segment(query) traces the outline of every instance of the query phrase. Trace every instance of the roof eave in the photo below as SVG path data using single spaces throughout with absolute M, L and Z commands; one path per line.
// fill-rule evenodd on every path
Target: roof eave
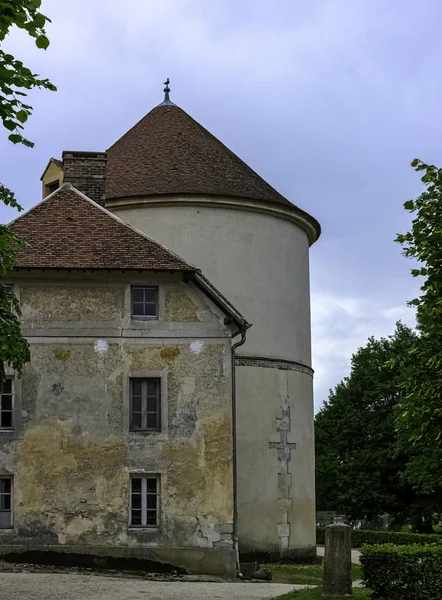
M 184 276 L 186 281 L 190 281 L 207 296 L 209 297 L 211 301 L 235 323 L 241 331 L 247 330 L 252 326 L 237 310 L 233 305 L 228 302 L 216 288 L 204 277 L 200 271 L 196 271 L 192 273 L 186 273 Z

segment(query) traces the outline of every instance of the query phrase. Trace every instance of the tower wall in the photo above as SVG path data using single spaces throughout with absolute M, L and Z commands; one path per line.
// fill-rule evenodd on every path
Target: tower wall
M 162 197 L 112 201 L 106 206 L 125 221 L 149 235 L 200 269 L 254 326 L 248 331 L 246 344 L 238 349 L 237 367 L 239 514 L 239 534 L 241 551 L 274 552 L 286 554 L 314 553 L 315 539 L 313 396 L 311 357 L 310 301 L 309 288 L 309 240 L 306 232 L 289 218 L 276 217 L 262 204 L 229 199 L 230 206 L 218 199 L 197 197 L 191 198 Z

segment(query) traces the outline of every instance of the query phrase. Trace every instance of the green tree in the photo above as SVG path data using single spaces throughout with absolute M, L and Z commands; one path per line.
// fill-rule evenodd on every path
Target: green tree
M 398 453 L 395 426 L 395 411 L 401 392 L 397 384 L 399 369 L 389 368 L 386 364 L 389 359 L 405 354 L 415 345 L 416 333 L 398 322 L 394 335 L 380 340 L 370 338 L 366 346 L 358 350 L 352 357 L 351 372 L 330 394 L 329 399 L 317 415 L 315 421 L 316 451 L 316 483 L 318 509 L 341 511 L 353 520 L 362 519 L 372 520 L 385 513 L 403 518 L 408 509 L 416 500 L 415 495 L 409 485 L 400 478 L 405 469 L 409 457 L 403 447 Z
M 35 39 L 36 48 L 46 49 L 49 44 L 44 25 L 50 20 L 40 12 L 41 0 L 1 0 L 0 5 L 0 118 L 4 127 L 9 133 L 8 138 L 14 144 L 20 143 L 32 148 L 33 143 L 23 136 L 24 124 L 32 112 L 32 107 L 24 102 L 28 91 L 35 88 L 57 89 L 48 79 L 41 79 L 12 55 L 4 51 L 1 46 L 11 28 L 15 26 L 24 30 Z M 5 377 L 5 365 L 10 365 L 20 376 L 24 365 L 30 357 L 28 344 L 21 334 L 19 319 L 20 311 L 15 295 L 1 282 L 13 266 L 15 259 L 15 251 L 24 248 L 23 242 L 5 225 L 0 225 L 0 386 Z M 0 201 L 9 206 L 21 210 L 13 192 L 0 182 Z
M 411 164 L 417 172 L 423 171 L 422 181 L 427 189 L 415 200 L 409 200 L 403 206 L 414 215 L 411 231 L 397 236 L 396 241 L 403 246 L 403 254 L 417 261 L 420 265 L 410 271 L 414 277 L 424 276 L 421 295 L 408 303 L 416 308 L 419 337 L 414 347 L 400 362 L 402 372 L 401 383 L 404 394 L 401 403 L 401 410 L 398 416 L 398 425 L 405 432 L 409 434 L 412 441 L 417 443 L 423 440 L 437 447 L 442 447 L 442 170 L 433 165 L 428 165 L 416 158 Z
M 406 354 L 390 362 L 393 368 L 401 368 L 400 382 L 402 394 L 397 413 L 398 444 L 401 449 L 412 443 L 413 450 L 402 478 L 427 502 L 421 504 L 421 514 L 416 514 L 416 527 L 421 530 L 431 530 L 436 514 L 442 505 L 442 170 L 433 165 L 428 165 L 416 158 L 412 164 L 416 171 L 423 173 L 422 180 L 426 190 L 415 200 L 408 200 L 403 207 L 414 215 L 410 232 L 397 236 L 396 241 L 402 245 L 404 255 L 417 261 L 418 266 L 410 271 L 414 277 L 423 277 L 422 294 L 408 303 L 416 308 L 418 336 L 412 349 Z

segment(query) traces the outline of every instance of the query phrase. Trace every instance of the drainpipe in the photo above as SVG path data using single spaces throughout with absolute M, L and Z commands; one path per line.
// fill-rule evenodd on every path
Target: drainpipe
M 233 473 L 233 548 L 235 552 L 237 573 L 238 577 L 241 574 L 239 556 L 238 533 L 238 485 L 237 462 L 237 433 L 236 402 L 236 379 L 235 356 L 235 352 L 237 348 L 245 343 L 246 339 L 246 334 L 247 328 L 243 328 L 241 331 L 241 340 L 233 345 L 231 349 L 232 365 L 232 451 Z

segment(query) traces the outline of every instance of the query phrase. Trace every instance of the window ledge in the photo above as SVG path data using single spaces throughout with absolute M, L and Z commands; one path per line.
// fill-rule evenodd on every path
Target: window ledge
M 158 316 L 151 316 L 135 315 L 131 315 L 131 320 L 136 321 L 159 321 L 159 320 Z
M 128 531 L 132 533 L 133 532 L 151 532 L 153 533 L 161 531 L 159 530 L 161 529 L 157 526 L 136 526 L 132 525 L 128 527 Z

